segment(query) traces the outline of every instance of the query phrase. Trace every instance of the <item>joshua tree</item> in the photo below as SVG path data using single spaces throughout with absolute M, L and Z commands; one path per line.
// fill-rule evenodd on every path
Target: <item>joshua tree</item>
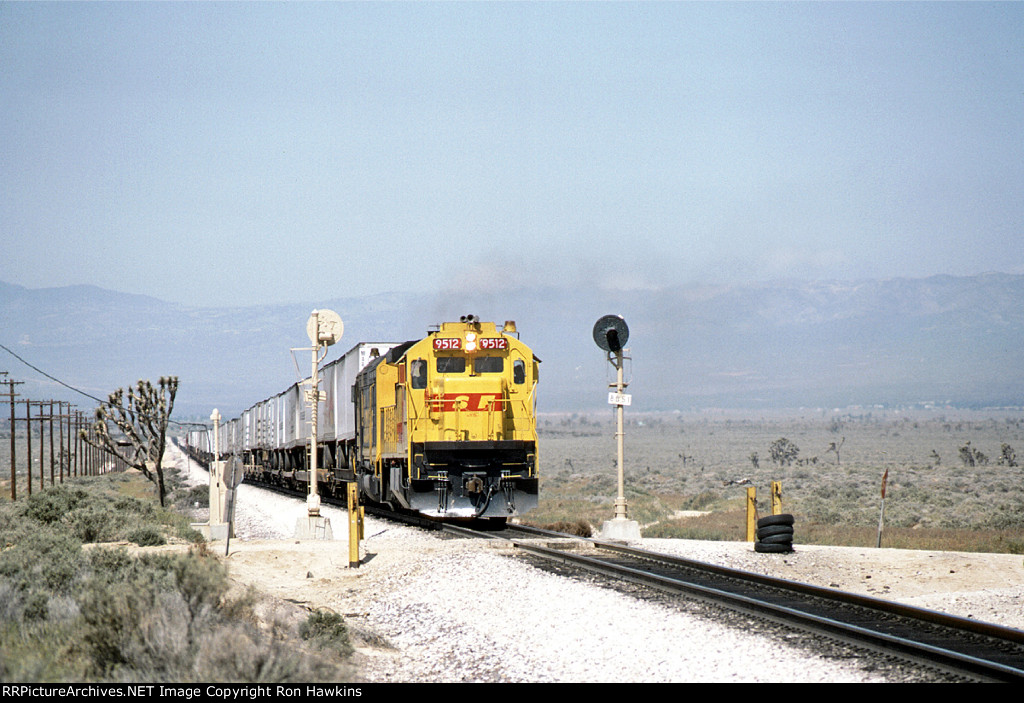
M 845 442 L 845 435 L 839 443 L 834 442 L 830 442 L 829 446 L 826 451 L 835 453 L 837 466 L 840 465 L 840 450 L 842 446 Z
M 89 439 L 87 431 L 81 430 L 81 437 L 87 442 L 118 457 L 130 466 L 137 469 L 156 485 L 161 505 L 165 502 L 165 487 L 162 460 L 166 444 L 166 431 L 178 387 L 178 377 L 160 377 L 158 389 L 149 381 L 139 380 L 134 389 L 129 388 L 125 399 L 125 389 L 119 389 L 108 396 L 108 403 L 98 406 L 92 428 L 94 439 Z M 114 432 L 120 433 L 127 440 L 127 444 L 120 443 L 112 433 L 111 424 Z
M 800 451 L 797 445 L 786 438 L 780 438 L 772 443 L 769 448 L 769 454 L 772 461 L 780 466 L 788 466 L 797 460 Z
M 981 451 L 972 447 L 970 440 L 958 450 L 960 457 L 965 467 L 971 467 L 987 465 L 988 461 L 988 457 Z

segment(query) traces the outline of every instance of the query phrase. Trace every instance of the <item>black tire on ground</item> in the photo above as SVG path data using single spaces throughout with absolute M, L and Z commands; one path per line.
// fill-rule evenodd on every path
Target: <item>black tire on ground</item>
M 755 542 L 754 546 L 755 552 L 762 553 L 785 553 L 792 552 L 793 550 L 792 544 L 767 544 L 760 542 Z
M 791 534 L 780 534 L 764 537 L 759 537 L 758 541 L 763 544 L 788 544 L 792 545 L 793 537 Z
M 791 525 L 774 525 L 757 529 L 756 534 L 757 539 L 760 540 L 765 537 L 784 534 L 793 535 L 794 529 Z
M 788 525 L 790 526 L 794 524 L 794 517 L 790 514 L 782 514 L 778 515 L 772 515 L 761 518 L 757 521 L 757 528 L 779 525 Z

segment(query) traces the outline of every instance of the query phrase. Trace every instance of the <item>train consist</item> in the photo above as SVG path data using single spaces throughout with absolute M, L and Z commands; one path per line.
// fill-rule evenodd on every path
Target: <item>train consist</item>
M 346 482 L 357 481 L 362 499 L 435 517 L 504 519 L 536 508 L 538 496 L 537 443 L 535 407 L 539 360 L 520 338 L 512 321 L 499 330 L 495 324 L 467 315 L 458 322 L 444 322 L 422 339 L 400 343 L 361 343 L 319 370 L 317 482 L 322 495 L 344 495 Z M 310 406 L 306 399 L 310 384 L 309 379 L 256 404 L 220 428 L 218 456 L 240 455 L 246 468 L 247 479 L 297 488 L 309 486 Z M 189 449 L 207 460 L 213 449 L 209 432 L 193 431 L 188 436 Z

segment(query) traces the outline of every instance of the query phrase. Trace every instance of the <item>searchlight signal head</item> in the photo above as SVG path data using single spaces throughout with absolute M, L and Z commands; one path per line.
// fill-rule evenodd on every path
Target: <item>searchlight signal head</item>
M 593 337 L 596 344 L 605 351 L 616 353 L 623 349 L 629 338 L 629 331 L 625 321 L 620 315 L 605 315 L 596 322 L 593 331 Z

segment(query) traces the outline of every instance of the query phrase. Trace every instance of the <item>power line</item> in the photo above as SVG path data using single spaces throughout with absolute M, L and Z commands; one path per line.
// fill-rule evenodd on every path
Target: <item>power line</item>
M 0 348 L 6 351 L 24 364 L 38 373 L 55 382 L 73 391 L 104 405 L 110 405 L 109 401 L 102 400 L 82 390 L 72 386 L 37 367 L 26 360 L 6 346 L 0 343 Z
M 45 377 L 72 391 L 88 398 L 102 405 L 114 407 L 124 410 L 122 406 L 116 406 L 108 400 L 103 400 L 96 397 L 57 378 L 29 362 L 6 346 L 0 343 L 0 349 L 2 349 L 30 368 Z M 168 422 L 177 426 L 184 427 L 196 426 L 205 428 L 206 426 L 199 423 L 178 422 L 168 418 Z

